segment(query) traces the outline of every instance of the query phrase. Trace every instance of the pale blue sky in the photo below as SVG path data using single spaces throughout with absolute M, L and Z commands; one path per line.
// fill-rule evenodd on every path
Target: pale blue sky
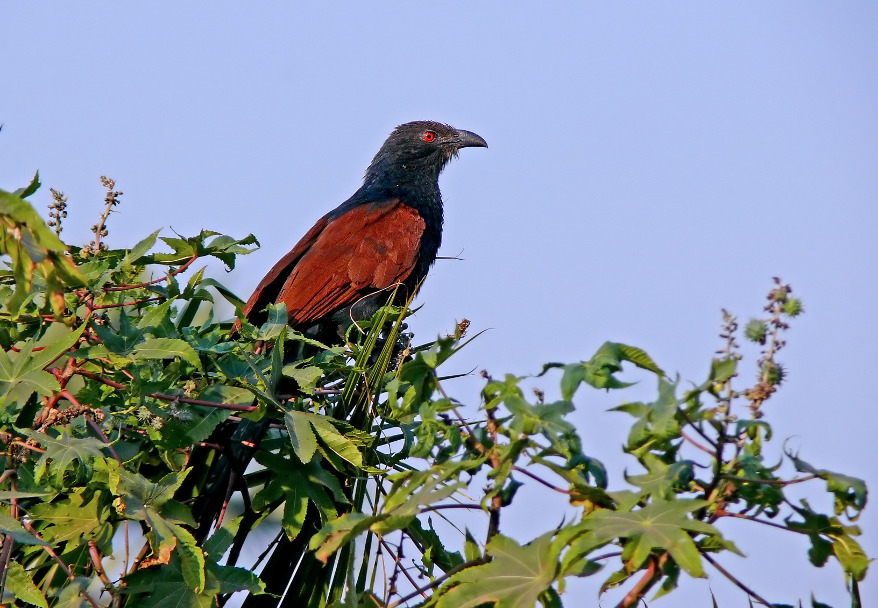
M 126 194 L 110 225 L 110 246 L 127 246 L 163 224 L 188 235 L 203 227 L 238 236 L 254 232 L 264 247 L 220 279 L 244 296 L 318 217 L 352 194 L 373 154 L 394 125 L 414 119 L 437 119 L 481 134 L 491 147 L 464 151 L 440 179 L 447 207 L 443 255 L 461 254 L 465 262 L 439 261 L 422 292 L 423 309 L 411 323 L 420 341 L 448 330 L 465 315 L 476 329 L 492 328 L 453 363 L 457 371 L 486 367 L 492 373 L 536 373 L 543 362 L 587 359 L 605 339 L 643 346 L 664 369 L 700 382 L 715 348 L 722 306 L 746 318 L 759 312 L 773 274 L 792 282 L 808 313 L 795 323 L 781 360 L 789 366 L 789 382 L 765 411 L 780 439 L 789 437 L 807 461 L 876 482 L 874 363 L 878 201 L 878 4 L 862 2 L 503 3 L 491 2 L 304 4 L 280 3 L 94 3 L 36 8 L 30 3 L 3 3 L 0 42 L 0 188 L 19 187 L 39 168 L 45 183 L 71 196 L 65 238 L 84 243 L 104 197 L 97 177 L 110 174 Z M 807 542 L 758 530 L 737 543 L 753 560 L 725 557 L 723 563 L 773 601 L 807 600 L 812 590 L 822 602 L 845 606 L 840 572 L 834 565 L 815 571 L 804 558 Z M 576 418 L 589 453 L 608 462 L 614 487 L 622 487 L 621 469 L 637 470 L 633 460 L 617 457 L 628 423 L 622 415 L 603 412 L 620 400 L 651 396 L 650 380 L 626 395 L 578 394 Z M 528 530 L 533 502 L 524 505 L 504 530 L 525 541 L 554 523 Z M 747 605 L 743 595 L 714 574 L 709 582 L 723 607 Z M 708 585 L 694 582 L 686 594 L 655 605 L 709 605 Z M 866 551 L 878 556 L 878 519 L 873 505 L 862 520 Z M 478 383 L 464 380 L 449 388 L 461 401 L 476 403 Z M 878 600 L 874 571 L 864 586 L 865 602 Z M 595 605 L 594 587 L 586 585 L 581 605 Z M 48 187 L 35 200 L 49 203 Z

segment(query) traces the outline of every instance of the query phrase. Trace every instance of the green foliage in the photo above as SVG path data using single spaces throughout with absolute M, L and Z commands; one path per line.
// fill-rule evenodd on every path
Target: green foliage
M 414 345 L 403 326 L 409 307 L 384 306 L 374 318 L 349 329 L 346 344 L 324 345 L 286 326 L 286 309 L 272 306 L 262 327 L 216 319 L 216 304 L 240 308 L 241 300 L 193 264 L 214 257 L 230 268 L 257 244 L 253 236 L 238 239 L 206 230 L 193 237 L 162 237 L 157 230 L 129 249 L 111 249 L 101 242 L 109 212 L 121 195 L 107 179 L 107 207 L 88 247 L 68 247 L 59 240 L 63 207 L 53 207 L 53 233 L 25 200 L 39 185 L 37 180 L 17 193 L 0 193 L 1 248 L 10 268 L 0 274 L 0 434 L 6 462 L 0 485 L 4 604 L 41 606 L 216 606 L 238 591 L 274 604 L 267 593 L 296 595 L 301 606 L 376 606 L 497 607 L 562 606 L 566 579 L 593 576 L 614 563 L 601 588 L 631 586 L 620 607 L 675 591 L 682 573 L 702 578 L 710 567 L 731 578 L 717 560 L 738 550 L 716 524 L 731 517 L 808 536 L 810 561 L 819 568 L 836 559 L 848 577 L 853 606 L 870 561 L 855 539 L 861 532 L 853 523 L 867 503 L 863 480 L 811 466 L 796 454 L 785 454 L 798 476 L 786 476 L 762 454 L 773 433 L 762 410 L 782 382 L 784 369 L 777 359 L 788 323 L 803 307 L 778 280 L 768 297 L 767 317 L 749 322 L 745 337 L 760 345 L 755 386 L 740 386 L 736 319 L 725 312 L 722 335 L 725 344 L 702 383 L 684 389 L 638 347 L 607 341 L 586 362 L 546 364 L 541 377 L 558 376 L 557 401 L 524 390 L 520 376 L 485 377 L 478 410 L 464 418 L 458 401 L 447 394 L 441 369 L 466 343 L 466 324 L 428 344 Z M 621 378 L 627 363 L 656 378 L 655 400 L 620 404 L 615 410 L 634 419 L 623 447 L 640 469 L 612 479 L 601 461 L 586 452 L 570 416 L 585 387 L 620 390 L 632 383 Z M 577 510 L 574 519 L 549 521 L 532 541 L 520 544 L 503 525 L 503 511 L 523 493 L 544 491 Z M 822 481 L 836 508 L 828 515 L 785 496 L 789 484 Z M 265 570 L 236 566 L 244 544 L 258 542 L 274 533 Z M 206 501 L 232 493 L 240 497 L 216 525 Z M 486 518 L 487 537 L 478 539 L 463 529 L 459 514 Z M 413 561 L 418 579 L 405 567 Z

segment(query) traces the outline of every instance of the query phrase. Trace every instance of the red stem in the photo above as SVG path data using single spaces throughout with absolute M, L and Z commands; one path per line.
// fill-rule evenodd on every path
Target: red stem
M 138 284 L 125 284 L 117 286 L 105 287 L 103 291 L 123 291 L 146 287 L 152 285 L 165 281 L 170 277 L 185 271 L 199 256 L 196 254 L 188 261 L 177 269 L 171 272 L 167 275 L 158 279 Z
M 178 402 L 196 405 L 226 409 L 234 411 L 251 412 L 256 410 L 259 406 L 228 404 L 187 398 L 175 395 L 171 395 L 160 393 L 151 393 L 146 396 L 165 401 Z M 76 373 L 117 389 L 124 389 L 128 388 L 126 385 L 116 382 L 84 369 L 79 369 Z

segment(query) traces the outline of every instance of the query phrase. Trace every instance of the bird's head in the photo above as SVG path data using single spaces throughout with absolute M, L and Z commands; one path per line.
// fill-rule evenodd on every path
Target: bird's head
M 449 125 L 432 121 L 415 121 L 398 126 L 390 135 L 374 158 L 366 173 L 365 182 L 374 184 L 378 181 L 386 181 L 396 183 L 414 180 L 419 182 L 425 180 L 436 181 L 441 170 L 460 149 L 466 147 L 487 147 L 486 141 L 478 135 L 470 131 L 455 129 Z

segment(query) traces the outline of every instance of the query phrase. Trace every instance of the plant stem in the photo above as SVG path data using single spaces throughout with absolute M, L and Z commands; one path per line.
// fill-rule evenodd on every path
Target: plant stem
M 658 566 L 658 559 L 652 555 L 649 559 L 649 564 L 644 574 L 641 578 L 617 606 L 617 608 L 630 608 L 636 605 L 649 590 L 661 577 L 661 573 Z
M 772 606 L 772 604 L 764 599 L 732 575 L 724 568 L 719 564 L 707 553 L 702 553 L 703 557 L 731 582 L 741 589 L 751 597 L 766 606 Z

